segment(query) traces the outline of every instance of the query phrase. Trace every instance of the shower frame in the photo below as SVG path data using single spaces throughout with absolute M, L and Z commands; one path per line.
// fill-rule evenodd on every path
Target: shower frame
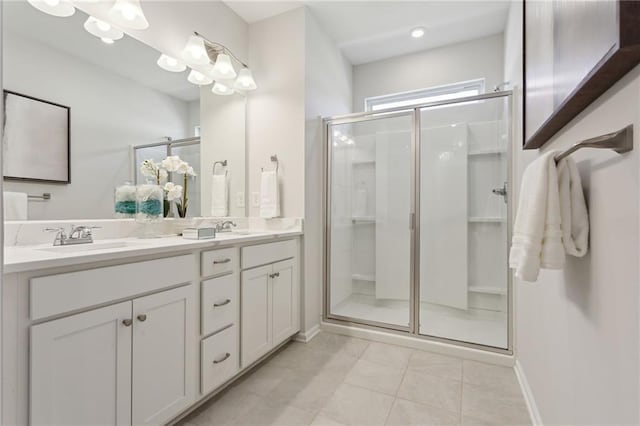
M 507 170 L 507 179 L 506 188 L 508 196 L 506 221 L 507 231 L 507 253 L 510 246 L 512 231 L 513 190 L 512 185 L 512 146 L 516 136 L 513 120 L 515 113 L 515 105 L 512 90 L 506 90 L 447 100 L 425 103 L 407 107 L 397 107 L 322 118 L 323 141 L 325 145 L 323 151 L 323 245 L 323 322 L 377 330 L 383 329 L 389 332 L 435 342 L 445 343 L 507 355 L 513 355 L 513 273 L 507 268 L 507 343 L 507 349 L 443 337 L 425 335 L 419 333 L 420 317 L 420 263 L 416 260 L 420 259 L 420 154 L 421 110 L 426 108 L 499 98 L 505 98 L 507 102 L 508 126 L 511 136 L 506 148 Z M 349 124 L 408 115 L 412 116 L 411 156 L 412 160 L 410 175 L 411 179 L 410 226 L 410 275 L 409 326 L 402 326 L 374 321 L 343 316 L 330 313 L 331 222 L 331 206 L 332 148 L 330 126 L 340 124 Z

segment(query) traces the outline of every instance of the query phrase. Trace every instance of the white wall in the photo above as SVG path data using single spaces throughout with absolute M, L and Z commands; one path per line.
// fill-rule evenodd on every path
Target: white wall
M 503 82 L 503 37 L 501 33 L 492 36 L 411 54 L 355 66 L 353 70 L 353 111 L 364 111 L 364 98 L 425 88 L 485 77 L 485 89 L 488 93 L 496 85 Z
M 308 331 L 320 322 L 322 293 L 323 209 L 322 199 L 323 183 L 323 152 L 325 145 L 320 117 L 348 113 L 350 109 L 352 98 L 352 67 L 320 26 L 311 12 L 305 8 L 306 23 L 305 32 L 305 159 L 304 215 L 305 219 L 304 254 L 304 290 L 305 306 L 303 331 Z
M 565 149 L 577 141 L 606 133 L 633 123 L 636 131 L 634 139 L 635 151 L 622 156 L 610 151 L 583 150 L 573 154 L 580 171 L 589 208 L 591 232 L 589 253 L 582 259 L 568 257 L 564 271 L 542 271 L 537 283 L 515 282 L 516 356 L 533 394 L 543 424 L 638 424 L 639 378 L 638 322 L 639 300 L 638 284 L 640 276 L 638 268 L 639 248 L 639 177 L 640 75 L 640 65 L 629 73 L 571 122 L 546 145 L 542 151 Z M 542 153 L 535 151 L 523 151 L 516 145 L 515 173 L 518 181 L 527 164 Z M 507 41 L 506 73 L 518 74 L 518 49 Z M 516 22 L 522 17 L 515 11 L 510 18 Z M 513 23 L 513 35 L 516 41 L 518 24 Z
M 299 8 L 280 15 L 254 23 L 249 28 L 249 62 L 258 86 L 257 90 L 250 92 L 247 105 L 247 139 L 249 191 L 251 195 L 260 191 L 260 177 L 261 167 L 270 168 L 275 167 L 270 161 L 270 155 L 277 155 L 279 160 L 279 172 L 281 191 L 281 216 L 286 217 L 302 217 L 304 213 L 304 185 L 305 95 L 305 48 L 304 25 L 305 9 Z M 259 208 L 253 205 L 251 196 L 249 196 L 249 216 L 259 216 Z
M 129 150 L 130 145 L 160 141 L 165 134 L 177 138 L 185 137 L 187 131 L 188 113 L 187 103 L 139 84 L 72 56 L 9 32 L 5 34 L 4 53 L 5 64 L 12 64 L 4 69 L 4 88 L 71 107 L 71 184 L 48 184 L 5 181 L 4 190 L 38 194 L 49 191 L 52 195 L 51 200 L 45 202 L 29 201 L 29 219 L 109 218 L 113 216 L 113 192 L 116 185 L 129 180 L 130 163 Z M 43 75 L 43 68 L 34 66 L 33 58 L 47 65 Z

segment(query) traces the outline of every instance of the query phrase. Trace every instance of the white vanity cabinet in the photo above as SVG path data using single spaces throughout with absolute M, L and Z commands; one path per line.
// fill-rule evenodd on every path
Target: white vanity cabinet
M 30 338 L 30 417 L 32 425 L 68 424 L 163 425 L 195 402 L 195 383 L 197 372 L 194 357 L 197 346 L 196 309 L 194 286 L 188 283 L 177 288 L 163 289 L 155 293 L 73 315 L 40 323 L 31 327 Z M 131 264 L 32 279 L 32 300 L 39 300 L 41 290 L 63 279 L 69 286 L 91 276 L 118 275 L 118 271 L 127 273 Z M 157 274 L 168 266 L 161 267 L 158 261 L 139 262 L 137 266 L 149 273 L 149 279 L 161 285 L 165 284 Z M 189 255 L 180 259 L 167 259 L 167 265 L 191 267 L 182 272 L 184 280 L 189 280 L 193 263 Z M 140 283 L 129 283 L 134 294 Z M 68 299 L 87 297 L 69 295 Z M 181 278 L 174 285 L 185 284 Z M 103 292 L 117 291 L 115 284 L 112 289 Z M 126 274 L 119 277 L 126 280 Z
M 244 247 L 242 251 L 242 265 L 244 269 L 241 278 L 241 326 L 242 352 L 241 363 L 243 368 L 250 365 L 299 331 L 299 297 L 298 252 L 297 239 L 280 242 Z

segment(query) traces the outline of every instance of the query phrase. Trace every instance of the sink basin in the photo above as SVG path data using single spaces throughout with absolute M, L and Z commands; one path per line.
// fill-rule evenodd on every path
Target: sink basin
M 241 236 L 246 236 L 259 235 L 264 233 L 262 232 L 246 230 L 234 230 L 230 232 L 218 232 L 216 235 L 216 239 L 220 239 L 231 238 Z
M 65 253 L 84 252 L 109 249 L 131 247 L 135 247 L 139 246 L 139 243 L 128 241 L 113 241 L 109 242 L 96 242 L 83 244 L 60 246 L 55 246 L 37 249 L 37 250 L 58 253 Z

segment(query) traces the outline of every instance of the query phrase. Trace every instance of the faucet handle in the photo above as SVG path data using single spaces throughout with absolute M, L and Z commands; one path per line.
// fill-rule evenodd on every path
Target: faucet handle
M 58 232 L 62 234 L 66 233 L 65 232 L 65 229 L 62 227 L 54 228 L 50 228 L 46 227 L 48 228 L 43 228 L 43 232 Z

